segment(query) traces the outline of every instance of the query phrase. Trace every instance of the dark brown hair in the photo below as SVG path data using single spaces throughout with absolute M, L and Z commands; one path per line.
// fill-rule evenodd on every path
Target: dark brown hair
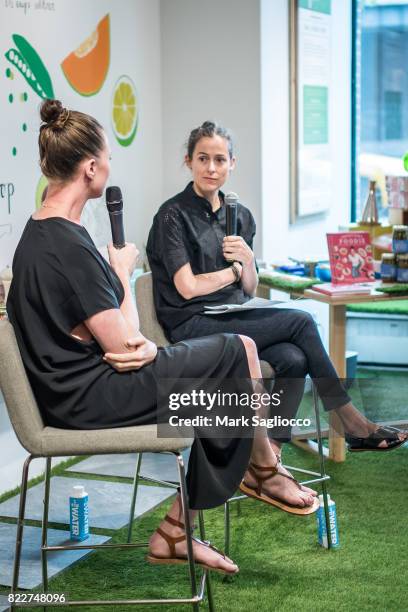
M 229 156 L 233 158 L 233 146 L 231 134 L 227 129 L 211 121 L 205 121 L 202 125 L 192 130 L 189 136 L 186 147 L 187 147 L 187 157 L 191 160 L 196 146 L 199 140 L 204 137 L 212 137 L 216 135 L 222 137 L 227 141 Z
M 41 105 L 40 114 L 43 123 L 40 128 L 39 139 L 40 167 L 46 178 L 63 181 L 68 180 L 74 175 L 79 163 L 87 157 L 98 157 L 105 145 L 102 127 L 97 120 L 89 115 L 76 111 L 71 111 L 64 108 L 59 100 L 46 99 Z

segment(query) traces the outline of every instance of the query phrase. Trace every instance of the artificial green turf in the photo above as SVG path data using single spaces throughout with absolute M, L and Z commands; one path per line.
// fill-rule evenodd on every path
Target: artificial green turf
M 259 284 L 266 285 L 271 288 L 280 289 L 286 291 L 302 292 L 316 284 L 320 284 L 322 282 L 319 278 L 304 277 L 276 272 L 265 272 L 259 271 Z
M 394 285 L 384 285 L 380 287 L 377 287 L 377 291 L 390 294 L 408 294 L 408 283 L 398 283 Z
M 329 489 L 337 504 L 341 549 L 329 552 L 317 545 L 315 517 L 295 517 L 251 500 L 241 502 L 241 515 L 237 516 L 237 507 L 232 507 L 232 542 L 231 555 L 240 565 L 240 575 L 226 582 L 216 573 L 212 580 L 217 609 L 223 611 L 291 612 L 295 610 L 325 611 L 329 608 L 344 611 L 357 610 L 406 611 L 406 571 L 407 562 L 406 521 L 408 450 L 401 449 L 390 453 L 349 454 L 344 464 L 329 463 L 328 470 L 332 478 Z M 176 596 L 189 593 L 185 570 L 180 568 L 152 567 L 145 563 L 143 551 L 96 552 L 50 581 L 50 592 L 63 592 L 72 598 Z M 222 545 L 223 514 L 221 509 L 206 512 L 207 535 L 218 545 Z M 136 522 L 135 534 L 142 540 L 146 540 L 167 508 L 167 504 Z M 298 449 L 287 447 L 285 456 L 288 463 L 311 467 L 317 462 Z M 81 607 L 82 612 L 109 610 L 120 612 L 131 608 L 114 606 L 110 607 Z M 122 529 L 115 536 L 115 541 L 124 540 L 126 530 Z M 176 608 L 156 606 L 156 610 L 172 610 Z M 143 606 L 137 609 L 148 610 Z
M 376 314 L 395 314 L 408 315 L 408 300 L 394 300 L 392 301 L 376 302 L 372 302 L 356 304 L 351 304 L 347 305 L 347 310 L 353 312 L 366 312 Z
M 231 555 L 240 567 L 240 575 L 226 580 L 214 573 L 212 580 L 216 609 L 222 612 L 262 612 L 325 611 L 330 608 L 346 612 L 353 610 L 360 611 L 402 612 L 407 609 L 407 567 L 408 559 L 406 529 L 408 496 L 408 446 L 392 452 L 362 453 L 348 454 L 346 462 L 341 464 L 327 463 L 327 470 L 332 478 L 328 488 L 337 505 L 341 549 L 329 552 L 317 544 L 315 517 L 295 517 L 251 500 L 241 501 L 241 515 L 237 516 L 237 505 L 232 505 L 232 538 Z M 69 598 L 134 598 L 189 596 L 186 568 L 148 566 L 144 559 L 145 550 L 96 552 L 66 570 L 50 581 L 49 593 L 66 593 Z M 365 401 L 368 415 L 378 420 L 403 418 L 407 414 L 401 398 L 408 397 L 408 377 L 406 372 L 385 372 L 359 368 L 359 379 L 352 392 L 362 395 L 361 386 L 366 380 Z M 145 542 L 169 506 L 167 501 L 163 506 L 135 522 L 134 537 Z M 223 548 L 223 510 L 219 508 L 205 513 L 208 539 Z M 283 455 L 286 463 L 312 469 L 317 467 L 317 459 L 287 444 Z M 120 612 L 132 609 L 124 606 L 80 607 L 81 612 Z M 140 606 L 134 609 L 168 611 L 185 607 L 160 606 L 150 607 Z M 126 528 L 117 531 L 113 539 L 118 542 L 126 540 Z M 307 397 L 301 411 L 306 414 L 310 412 L 310 402 Z M 56 468 L 55 474 L 61 474 L 67 465 Z

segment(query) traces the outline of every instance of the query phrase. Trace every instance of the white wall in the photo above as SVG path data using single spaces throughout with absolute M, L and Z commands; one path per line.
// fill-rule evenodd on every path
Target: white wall
M 11 44 L 10 31 L 23 34 L 42 52 L 52 76 L 56 95 L 69 107 L 91 113 L 98 113 L 98 118 L 107 129 L 113 153 L 111 183 L 120 185 L 124 194 L 125 208 L 126 238 L 142 246 L 151 223 L 152 211 L 162 197 L 161 120 L 160 16 L 160 0 L 134 0 L 121 4 L 107 0 L 81 0 L 81 18 L 76 27 L 70 28 L 60 16 L 65 3 L 56 4 L 56 12 L 41 15 L 19 11 L 8 12 L 3 4 L 0 8 L 0 25 L 5 51 Z M 38 152 L 39 98 L 35 98 L 29 89 L 29 102 L 27 109 L 30 119 L 24 154 L 3 165 L 0 183 L 12 180 L 17 186 L 13 204 L 13 214 L 9 216 L 4 200 L 0 210 L 0 224 L 13 223 L 13 233 L 3 237 L 0 243 L 0 268 L 11 263 L 15 247 L 27 218 L 34 210 L 35 187 L 40 174 L 37 164 Z M 99 18 L 107 12 L 111 14 L 111 65 L 102 92 L 109 90 L 105 103 L 95 97 L 83 98 L 68 88 L 58 63 L 89 34 Z M 110 130 L 110 92 L 119 75 L 131 72 L 139 97 L 140 111 L 138 132 L 132 145 L 126 150 L 117 145 Z M 19 484 L 22 464 L 27 454 L 14 435 L 0 393 L 0 493 Z M 103 199 L 89 203 L 84 215 L 86 224 L 98 246 L 105 244 L 110 235 L 108 218 Z M 55 57 L 46 56 L 41 50 L 56 24 L 60 30 L 67 28 Z M 12 138 L 2 138 L 0 145 L 0 156 L 3 161 L 10 158 L 9 150 L 15 143 L 15 133 Z M 37 460 L 30 471 L 31 476 L 37 475 L 43 468 L 43 462 Z M 17 74 L 13 84 L 17 92 L 21 78 Z M 15 106 L 12 111 L 21 113 L 22 105 Z M 10 120 L 3 113 L 2 126 Z
M 182 164 L 185 143 L 191 130 L 207 119 L 216 120 L 232 130 L 236 142 L 237 166 L 226 186 L 227 190 L 238 192 L 241 201 L 251 208 L 260 228 L 261 224 L 261 159 L 260 138 L 261 134 L 260 97 L 260 9 L 259 0 L 161 0 L 163 164 L 163 201 L 182 190 L 189 179 L 189 174 Z M 259 229 L 256 245 L 256 254 L 261 255 L 261 233 Z
M 262 112 L 262 169 L 263 259 L 270 260 L 284 258 L 288 255 L 300 257 L 325 254 L 327 250 L 325 235 L 327 231 L 336 231 L 339 225 L 349 221 L 350 212 L 351 148 L 351 3 L 343 0 L 332 0 L 332 36 L 333 84 L 329 107 L 334 166 L 333 190 L 328 213 L 299 220 L 293 225 L 289 225 L 289 121 L 288 0 L 261 0 Z
M 0 31 L 3 44 L 2 93 L 0 100 L 0 147 L 1 169 L 0 184 L 13 184 L 14 188 L 10 210 L 2 188 L 0 195 L 0 269 L 11 262 L 15 248 L 28 217 L 34 212 L 36 187 L 41 174 L 38 163 L 38 141 L 40 96 L 34 93 L 16 67 L 6 61 L 3 55 L 9 48 L 14 48 L 13 35 L 17 33 L 25 37 L 41 57 L 52 80 L 54 94 L 67 107 L 94 115 L 106 129 L 112 152 L 112 166 L 111 183 L 121 185 L 125 199 L 125 214 L 128 239 L 142 244 L 150 221 L 150 210 L 161 197 L 161 89 L 159 0 L 123 0 L 116 2 L 109 0 L 81 0 L 78 15 L 73 9 L 71 0 L 59 0 L 48 4 L 54 9 L 37 8 L 40 3 L 2 2 L 0 6 Z M 91 96 L 80 95 L 67 81 L 61 68 L 61 62 L 89 36 L 96 27 L 100 19 L 110 13 L 110 54 L 107 74 L 100 91 Z M 139 116 L 139 126 L 136 137 L 130 146 L 124 148 L 116 141 L 112 128 L 112 98 L 116 81 L 124 74 L 130 77 L 136 88 Z M 90 202 L 85 209 L 83 221 L 99 246 L 110 238 L 109 225 L 104 198 Z M 14 78 L 6 78 L 6 68 L 11 68 Z M 22 92 L 29 94 L 26 102 L 21 101 Z M 17 154 L 13 156 L 11 147 L 16 147 Z M 20 8 L 23 3 L 28 7 L 26 11 Z

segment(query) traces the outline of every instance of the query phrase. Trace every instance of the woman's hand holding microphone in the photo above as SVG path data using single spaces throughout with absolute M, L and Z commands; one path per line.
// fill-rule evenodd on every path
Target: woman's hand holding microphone
M 139 252 L 134 243 L 126 243 L 124 247 L 119 249 L 115 248 L 111 242 L 108 246 L 108 253 L 110 264 L 116 273 L 126 270 L 130 277 L 135 270 L 137 259 L 139 255 Z
M 240 236 L 229 235 L 224 237 L 223 242 L 223 255 L 227 261 L 233 262 L 233 270 L 235 277 L 235 282 L 240 282 L 244 269 L 252 266 L 254 261 L 254 255 L 251 249 L 242 237 Z
M 224 237 L 223 242 L 223 254 L 226 260 L 233 262 L 233 270 L 235 278 L 235 282 L 241 281 L 243 290 L 247 295 L 252 296 L 255 294 L 258 280 L 254 254 L 252 250 L 246 242 L 243 237 L 234 235 L 229 235 Z
M 223 254 L 226 260 L 238 262 L 244 267 L 251 265 L 254 260 L 254 255 L 251 249 L 245 241 L 243 237 L 230 235 L 232 236 L 225 236 L 223 240 Z

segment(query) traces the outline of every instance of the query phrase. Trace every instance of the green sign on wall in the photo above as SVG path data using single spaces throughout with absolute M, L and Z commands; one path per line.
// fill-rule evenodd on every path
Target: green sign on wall
M 316 144 L 328 144 L 328 87 L 322 86 L 313 86 L 305 85 L 303 88 L 303 141 L 305 145 Z
M 299 0 L 299 5 L 298 3 L 299 8 L 307 9 L 327 14 L 331 14 L 331 0 Z

